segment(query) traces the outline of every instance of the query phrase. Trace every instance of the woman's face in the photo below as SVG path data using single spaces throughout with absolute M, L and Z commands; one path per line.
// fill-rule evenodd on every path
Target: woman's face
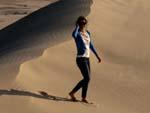
M 79 27 L 82 28 L 84 28 L 86 26 L 87 22 L 86 20 L 81 20 L 79 23 Z

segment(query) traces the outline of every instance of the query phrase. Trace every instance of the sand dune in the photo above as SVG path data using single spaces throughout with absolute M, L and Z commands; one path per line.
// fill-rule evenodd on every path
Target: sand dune
M 91 4 L 93 2 L 89 1 L 83 1 L 83 2 L 79 0 L 73 2 L 69 0 L 61 0 L 57 2 L 55 2 L 38 10 L 31 14 L 12 24 L 6 27 L 0 31 L 0 58 L 1 70 L 6 70 L 6 71 L 2 71 L 2 75 L 1 76 L 3 79 L 9 77 L 13 80 L 14 80 L 19 70 L 19 68 L 20 64 L 21 64 L 27 60 L 33 59 L 35 57 L 41 56 L 45 48 L 52 46 L 68 39 L 69 39 L 70 35 L 68 32 L 71 32 L 71 28 L 73 27 L 74 23 L 76 17 L 80 15 L 85 15 L 85 16 L 89 13 Z M 8 67 L 10 66 L 11 71 L 7 72 Z M 5 81 L 1 79 L 2 80 L 1 82 Z
M 56 1 L 57 0 L 0 0 L 0 29 L 1 29 L 9 25 L 10 24 L 11 24 L 31 13 L 47 5 L 48 4 L 49 4 Z
M 96 0 L 93 1 L 93 5 L 91 6 L 92 1 L 84 0 L 78 0 L 74 1 L 68 0 L 61 0 L 46 7 L 7 27 L 0 31 L 0 36 L 6 37 L 1 40 L 1 61 L 1 73 L 5 73 L 1 77 L 1 84 L 4 83 L 1 87 L 0 94 L 0 105 L 2 105 L 0 108 L 3 112 L 8 113 L 12 112 L 17 113 L 23 112 L 49 113 L 51 112 L 56 113 L 92 113 L 90 112 L 99 113 L 149 113 L 150 95 L 149 86 L 150 88 L 149 76 L 150 72 L 148 67 L 150 66 L 149 38 L 149 1 L 143 0 Z M 58 97 L 62 97 L 66 98 L 68 93 L 77 81 L 81 79 L 80 73 L 76 66 L 75 60 L 76 50 L 74 42 L 71 37 L 71 33 L 75 19 L 82 14 L 88 17 L 89 23 L 88 28 L 92 34 L 92 38 L 96 47 L 102 58 L 102 63 L 98 64 L 93 54 L 91 56 L 92 79 L 91 80 L 88 96 L 89 100 L 95 102 L 97 106 L 86 105 L 79 103 L 72 103 L 64 101 L 58 101 L 39 98 L 37 91 L 41 90 L 46 91 L 50 94 Z M 10 39 L 7 33 L 14 29 L 18 29 L 9 36 L 15 36 L 16 38 L 8 43 L 5 42 Z M 13 87 L 17 91 L 6 90 Z M 7 83 L 9 79 L 13 83 L 12 85 Z M 19 44 L 12 41 L 19 39 Z M 24 24 L 29 21 L 32 21 L 31 24 Z M 80 93 L 78 93 L 76 97 L 80 98 Z M 50 22 L 48 17 L 51 17 Z M 25 28 L 29 29 L 27 32 Z M 33 30 L 32 33 L 28 31 Z M 7 71 L 4 69 L 10 69 Z M 10 73 L 16 72 L 10 75 Z

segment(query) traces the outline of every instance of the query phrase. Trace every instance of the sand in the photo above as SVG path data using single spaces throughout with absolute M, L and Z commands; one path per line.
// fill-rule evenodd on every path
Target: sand
M 95 113 L 149 113 L 150 96 L 149 85 L 150 87 L 149 76 L 150 72 L 148 68 L 150 64 L 149 39 L 149 18 L 150 20 L 149 11 L 149 1 L 131 0 L 132 1 L 124 0 L 78 0 L 74 1 L 66 0 L 61 0 L 53 4 L 39 10 L 16 23 L 10 25 L 0 31 L 1 42 L 0 71 L 0 96 L 0 108 L 3 113 L 24 113 L 28 112 L 33 113 L 88 113 L 94 112 Z M 57 101 L 50 99 L 41 98 L 38 91 L 45 91 L 54 96 L 68 98 L 68 93 L 78 81 L 82 78 L 75 62 L 76 50 L 74 42 L 71 36 L 71 33 L 74 27 L 74 22 L 79 15 L 86 15 L 89 21 L 88 28 L 91 32 L 93 41 L 97 50 L 100 55 L 102 60 L 101 64 L 97 63 L 97 60 L 91 52 L 91 59 L 90 57 L 92 72 L 88 96 L 89 100 L 95 103 L 95 105 L 88 105 L 80 103 L 75 103 L 63 101 L 61 98 Z M 80 91 L 76 96 L 80 99 Z M 23 31 L 28 28 L 30 30 Z M 13 40 L 9 39 L 13 36 Z M 8 90 L 12 88 L 16 90 Z M 25 24 L 30 21 L 30 24 Z M 10 35 L 7 35 L 9 31 Z
M 53 2 L 58 0 L 0 0 L 0 29 L 1 29 L 9 25 L 26 16 L 39 9 L 40 8 L 41 8 L 47 5 L 48 4 L 52 3 Z

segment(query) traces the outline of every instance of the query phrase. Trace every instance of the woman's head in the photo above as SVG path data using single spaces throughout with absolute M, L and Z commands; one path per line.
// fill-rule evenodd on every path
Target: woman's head
M 78 26 L 83 27 L 88 23 L 87 19 L 83 16 L 79 16 L 76 22 L 76 25 L 80 25 Z

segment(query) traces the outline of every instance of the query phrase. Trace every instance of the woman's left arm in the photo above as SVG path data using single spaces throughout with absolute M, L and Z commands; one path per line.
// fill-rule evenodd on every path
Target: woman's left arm
M 91 40 L 90 43 L 90 48 L 97 58 L 99 63 L 101 62 L 101 59 L 96 50 L 94 47 L 93 43 L 92 42 Z
M 88 35 L 89 33 L 90 39 L 90 48 L 97 58 L 99 63 L 101 62 L 101 59 L 96 50 L 92 42 L 91 37 L 91 33 L 87 30 Z

